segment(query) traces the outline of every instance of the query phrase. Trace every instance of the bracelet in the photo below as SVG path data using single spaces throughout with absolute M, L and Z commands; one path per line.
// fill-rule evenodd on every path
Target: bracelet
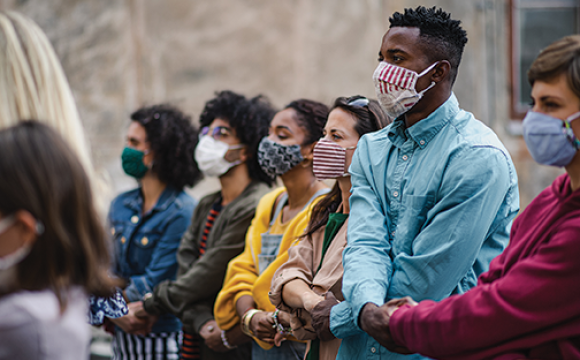
M 226 337 L 226 332 L 227 331 L 223 330 L 221 332 L 221 339 L 224 346 L 229 350 L 231 350 L 237 347 L 238 346 L 234 346 L 230 345 Z
M 256 313 L 261 312 L 262 312 L 262 310 L 254 309 L 248 309 L 250 310 L 246 311 L 242 317 L 241 323 L 242 327 L 242 332 L 247 335 L 251 337 L 255 336 L 251 330 L 250 327 L 250 323 L 252 318 Z
M 272 319 L 273 317 L 275 323 L 272 327 L 276 329 L 276 331 L 283 335 L 291 334 L 292 330 L 291 328 L 284 328 L 284 326 L 280 323 L 278 319 L 279 309 L 276 309 L 274 313 L 272 315 Z

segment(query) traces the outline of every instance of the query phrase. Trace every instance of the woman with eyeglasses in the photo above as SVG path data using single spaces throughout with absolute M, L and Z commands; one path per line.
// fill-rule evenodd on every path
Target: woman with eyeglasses
M 178 274 L 175 280 L 162 282 L 146 295 L 136 315 L 151 315 L 172 314 L 178 316 L 183 324 L 183 342 L 181 353 L 182 359 L 249 359 L 251 355 L 250 339 L 237 328 L 222 331 L 215 322 L 213 315 L 214 301 L 222 285 L 228 262 L 243 251 L 246 232 L 254 216 L 259 199 L 270 190 L 272 180 L 259 166 L 257 156 L 259 142 L 267 133 L 270 122 L 275 112 L 268 100 L 262 96 L 251 98 L 229 91 L 222 91 L 206 103 L 200 117 L 201 133 L 199 142 L 195 150 L 195 158 L 202 172 L 209 177 L 216 177 L 221 189 L 201 199 L 191 218 L 191 223 L 183 237 L 177 254 Z
M 217 323 L 221 329 L 229 330 L 240 326 L 245 334 L 254 338 L 252 345 L 252 360 L 268 359 L 302 359 L 304 355 L 305 343 L 291 339 L 274 348 L 274 338 L 276 333 L 283 330 L 278 326 L 274 311 L 275 307 L 269 301 L 268 294 L 274 272 L 288 259 L 287 250 L 303 233 L 309 220 L 312 207 L 328 192 L 328 188 L 313 175 L 313 150 L 316 143 L 321 137 L 328 114 L 328 108 L 323 104 L 314 101 L 301 99 L 292 102 L 274 116 L 270 126 L 269 135 L 261 140 L 258 151 L 258 159 L 261 169 L 272 178 L 279 176 L 285 186 L 267 194 L 260 200 L 252 224 L 248 230 L 244 252 L 229 263 L 224 284 L 215 304 L 214 313 Z
M 464 294 L 452 296 L 440 302 L 428 301 L 414 302 L 411 298 L 393 299 L 381 307 L 384 331 L 370 335 L 391 350 L 406 353 L 418 353 L 435 359 L 497 359 L 508 360 L 535 359 L 580 359 L 580 204 L 580 35 L 573 35 L 554 42 L 540 53 L 528 71 L 533 107 L 523 120 L 524 138 L 529 151 L 537 163 L 564 168 L 566 172 L 538 195 L 513 222 L 508 248 L 491 262 L 489 271 L 479 277 L 477 286 Z
M 346 234 L 348 219 L 351 182 L 348 172 L 353 153 L 361 136 L 367 133 L 379 130 L 386 126 L 389 122 L 377 101 L 358 96 L 347 98 L 341 97 L 336 99 L 328 117 L 324 132 L 324 137 L 314 146 L 313 167 L 315 176 L 320 180 L 337 179 L 330 193 L 314 206 L 307 230 L 298 244 L 289 248 L 288 253 L 289 259 L 276 272 L 273 279 L 269 296 L 271 301 L 280 311 L 279 316 L 290 322 L 293 336 L 301 340 L 310 340 L 310 345 L 306 359 L 335 359 L 340 345 L 340 339 L 319 339 L 311 325 L 310 313 L 316 304 L 325 299 L 326 292 L 342 301 L 342 252 L 347 243 Z M 290 315 L 285 316 L 282 311 Z
M 111 204 L 108 217 L 115 253 L 115 275 L 127 281 L 122 293 L 127 302 L 139 301 L 162 281 L 174 279 L 177 271 L 176 253 L 182 236 L 189 225 L 196 201 L 184 192 L 184 186 L 193 186 L 202 176 L 192 156 L 199 135 L 191 123 L 191 119 L 176 108 L 168 105 L 156 105 L 137 110 L 131 116 L 131 122 L 126 134 L 126 145 L 121 156 L 123 171 L 138 181 L 139 186 L 116 197 Z M 115 359 L 144 359 L 149 358 L 178 359 L 181 324 L 178 318 L 170 314 L 165 314 L 149 321 L 135 318 L 129 305 L 130 314 L 116 319 L 110 319 L 116 326 L 112 344 Z

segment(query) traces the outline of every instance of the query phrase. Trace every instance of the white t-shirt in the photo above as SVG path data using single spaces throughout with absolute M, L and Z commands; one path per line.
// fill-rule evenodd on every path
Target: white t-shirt
M 61 314 L 58 301 L 54 293 L 48 290 L 35 292 L 23 291 L 0 297 L 0 360 L 81 360 L 89 358 L 90 328 L 87 323 L 88 297 L 80 288 L 70 290 L 65 312 Z

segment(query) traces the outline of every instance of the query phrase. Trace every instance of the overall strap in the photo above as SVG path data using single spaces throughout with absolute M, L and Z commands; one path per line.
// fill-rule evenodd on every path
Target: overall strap
M 305 209 L 307 207 L 318 197 L 322 195 L 325 195 L 331 191 L 329 188 L 324 188 L 319 190 L 309 199 L 309 200 L 306 205 L 305 205 L 301 211 Z
M 269 226 L 272 227 L 283 208 L 286 204 L 288 199 L 288 193 L 284 192 L 280 197 L 275 210 L 274 214 L 271 219 Z

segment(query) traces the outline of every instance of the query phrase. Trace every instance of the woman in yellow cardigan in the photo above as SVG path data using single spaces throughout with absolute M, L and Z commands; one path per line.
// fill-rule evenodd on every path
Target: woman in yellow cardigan
M 284 186 L 269 193 L 261 199 L 256 210 L 256 214 L 247 233 L 244 252 L 229 263 L 223 287 L 217 298 L 214 310 L 215 319 L 220 329 L 227 331 L 241 325 L 241 330 L 254 339 L 252 350 L 252 359 L 304 359 L 305 344 L 297 341 L 285 341 L 278 347 L 273 347 L 275 333 L 282 329 L 275 315 L 275 308 L 270 302 L 268 295 L 274 271 L 288 259 L 287 250 L 303 233 L 309 221 L 312 206 L 330 190 L 314 176 L 312 162 L 314 144 L 321 138 L 328 114 L 328 107 L 318 102 L 303 99 L 291 102 L 285 109 L 277 113 L 271 123 L 268 137 L 262 139 L 258 152 L 258 160 L 263 170 L 272 177 L 280 176 Z M 224 340 L 229 346 L 235 346 L 239 337 Z

